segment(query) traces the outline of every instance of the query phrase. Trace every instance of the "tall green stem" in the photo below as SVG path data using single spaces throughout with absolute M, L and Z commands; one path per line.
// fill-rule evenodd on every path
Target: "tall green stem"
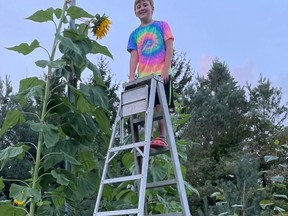
M 36 189 L 38 177 L 39 175 L 39 170 L 41 159 L 42 146 L 43 144 L 44 139 L 43 135 L 43 131 L 40 131 L 39 133 L 37 147 L 36 159 L 34 168 L 33 173 L 32 185 L 32 189 Z M 41 124 L 44 124 L 47 109 L 47 105 L 49 100 L 50 94 L 50 80 L 52 76 L 52 68 L 48 66 L 48 71 L 46 83 L 44 96 L 43 99 L 43 103 L 40 121 Z M 65 13 L 67 9 L 67 0 L 64 0 L 64 4 L 59 22 L 58 26 L 56 30 L 56 34 L 59 34 L 61 31 L 63 22 L 65 17 Z M 51 54 L 50 57 L 50 61 L 54 61 L 54 59 L 58 42 L 55 36 L 54 38 Z M 32 199 L 30 206 L 29 216 L 34 216 L 35 210 L 35 201 Z

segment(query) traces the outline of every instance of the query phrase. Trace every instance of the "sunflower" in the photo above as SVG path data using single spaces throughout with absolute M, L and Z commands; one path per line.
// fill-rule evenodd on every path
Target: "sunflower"
M 14 199 L 14 204 L 18 206 L 20 206 L 24 205 L 25 202 L 23 200 L 23 202 L 16 199 Z
M 96 37 L 96 39 L 101 39 L 106 36 L 110 28 L 110 24 L 112 23 L 108 18 L 108 17 L 104 15 L 100 16 L 98 13 L 95 20 L 93 20 L 93 24 L 92 31 L 93 33 Z

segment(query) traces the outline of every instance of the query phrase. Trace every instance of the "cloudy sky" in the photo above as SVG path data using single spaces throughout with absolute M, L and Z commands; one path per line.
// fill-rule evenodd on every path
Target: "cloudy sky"
M 288 102 L 288 87 L 287 83 L 288 77 L 288 0 L 179 0 L 155 0 L 154 20 L 165 20 L 169 23 L 175 38 L 174 47 L 176 51 L 185 53 L 195 73 L 205 75 L 210 68 L 212 60 L 216 58 L 226 63 L 236 81 L 243 85 L 247 82 L 254 84 L 258 81 L 260 74 L 269 79 L 274 87 L 282 88 L 284 95 L 284 100 Z M 20 79 L 33 76 L 42 76 L 45 71 L 35 66 L 34 62 L 40 59 L 47 59 L 46 53 L 40 49 L 26 56 L 10 51 L 4 48 L 14 46 L 24 42 L 29 44 L 36 38 L 45 49 L 51 50 L 54 32 L 54 26 L 52 22 L 44 23 L 36 23 L 25 19 L 38 10 L 50 8 L 62 8 L 64 0 L 51 0 L 47 1 L 33 0 L 12 0 L 8 1 L 0 0 L 1 15 L 0 24 L 1 29 L 0 40 L 0 75 L 2 79 L 7 73 L 13 82 L 14 91 L 18 91 L 18 83 Z M 111 30 L 105 39 L 97 42 L 108 47 L 114 58 L 109 65 L 117 81 L 122 83 L 128 80 L 128 71 L 129 54 L 126 50 L 129 33 L 140 24 L 134 14 L 133 7 L 134 0 L 76 0 L 76 5 L 84 9 L 91 14 L 104 13 L 109 16 L 112 21 Z M 91 56 L 91 60 L 96 62 L 99 56 Z

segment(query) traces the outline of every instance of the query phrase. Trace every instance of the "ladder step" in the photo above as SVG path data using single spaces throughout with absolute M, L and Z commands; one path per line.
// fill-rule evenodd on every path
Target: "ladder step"
M 146 188 L 148 189 L 160 187 L 165 186 L 169 186 L 177 184 L 177 183 L 176 179 L 169 179 L 169 180 L 154 182 L 151 183 L 147 183 L 147 187 Z
M 126 210 L 120 210 L 110 211 L 102 212 L 94 213 L 94 215 L 92 216 L 105 216 L 120 215 L 135 214 L 137 214 L 139 210 L 140 209 L 128 209 Z
M 117 152 L 123 150 L 132 149 L 132 148 L 144 146 L 146 142 L 144 140 L 143 142 L 139 142 L 131 144 L 128 144 L 120 146 L 114 147 L 109 149 L 110 152 Z
M 129 176 L 114 178 L 110 179 L 106 179 L 101 182 L 104 184 L 108 184 L 122 182 L 131 181 L 135 180 L 140 179 L 142 178 L 142 174 L 140 174 L 136 175 Z

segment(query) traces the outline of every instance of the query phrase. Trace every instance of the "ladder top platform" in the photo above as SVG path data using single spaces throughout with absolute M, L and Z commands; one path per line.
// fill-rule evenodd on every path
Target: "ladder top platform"
M 142 78 L 135 79 L 134 81 L 128 82 L 123 84 L 122 87 L 126 90 L 131 89 L 137 87 L 141 85 L 146 85 L 144 84 L 150 85 L 151 83 L 151 79 L 156 79 L 158 81 L 163 83 L 163 78 L 159 77 L 161 76 L 154 75 L 150 75 Z

